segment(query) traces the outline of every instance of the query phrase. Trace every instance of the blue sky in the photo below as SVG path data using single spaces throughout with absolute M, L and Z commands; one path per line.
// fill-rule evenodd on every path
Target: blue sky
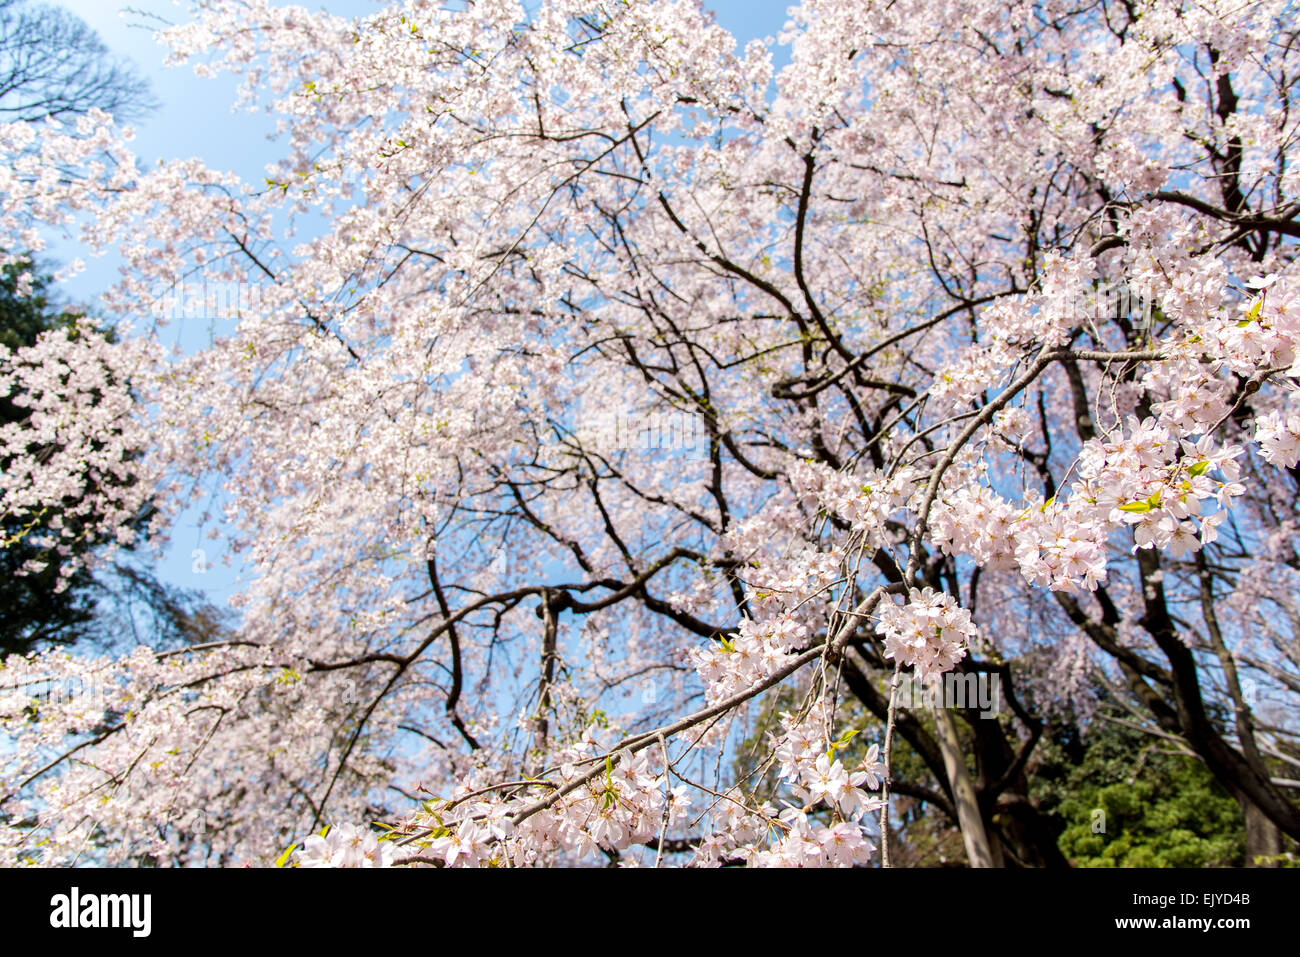
M 260 181 L 262 169 L 277 151 L 265 138 L 272 125 L 263 115 L 231 112 L 236 82 L 230 75 L 214 79 L 197 78 L 189 67 L 163 68 L 163 48 L 154 42 L 151 31 L 134 25 L 149 22 L 140 13 L 120 14 L 126 8 L 178 22 L 185 20 L 185 7 L 170 0 L 135 0 L 127 5 L 113 0 L 53 0 L 53 4 L 71 10 L 93 27 L 112 51 L 133 61 L 148 78 L 163 107 L 138 125 L 137 149 L 142 159 L 200 157 L 212 167 L 228 169 Z M 787 18 L 787 0 L 717 0 L 706 4 L 742 44 L 753 38 L 778 34 Z M 301 5 L 347 16 L 367 14 L 383 6 L 375 0 L 299 0 Z
M 261 181 L 265 167 L 279 155 L 279 146 L 267 138 L 274 121 L 261 113 L 232 112 L 238 79 L 227 74 L 214 79 L 199 78 L 190 67 L 163 67 L 164 48 L 154 41 L 146 13 L 179 22 L 186 17 L 185 5 L 167 0 L 133 0 L 130 13 L 123 13 L 127 5 L 113 0 L 46 0 L 74 12 L 96 30 L 112 53 L 130 60 L 149 81 L 160 109 L 134 124 L 137 135 L 134 145 L 143 165 L 153 165 L 156 161 L 197 157 L 213 169 L 230 170 L 253 182 Z M 192 512 L 175 526 L 159 569 L 162 578 L 182 587 L 202 590 L 214 602 L 223 605 L 237 586 L 237 569 L 223 567 Z M 717 0 L 706 5 L 716 13 L 719 23 L 733 33 L 741 46 L 753 38 L 777 35 L 787 19 L 788 0 Z M 47 251 L 56 264 L 80 257 L 86 260 L 86 270 L 66 283 L 61 291 L 64 297 L 92 307 L 99 293 L 116 279 L 117 264 L 111 256 L 91 260 L 73 244 L 54 240 Z M 365 14 L 381 6 L 374 0 L 301 0 L 299 4 L 345 16 Z M 195 573 L 206 557 L 208 564 L 203 574 Z M 195 555 L 195 549 L 206 549 L 204 556 Z

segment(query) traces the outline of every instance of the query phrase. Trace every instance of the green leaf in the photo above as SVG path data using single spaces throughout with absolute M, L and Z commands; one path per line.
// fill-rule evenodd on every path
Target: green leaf
M 1193 477 L 1198 477 L 1208 471 L 1210 464 L 1208 461 L 1200 461 L 1191 466 L 1188 470 L 1189 475 Z
M 1121 505 L 1118 507 L 1122 511 L 1134 513 L 1144 513 L 1152 510 L 1152 506 L 1147 501 L 1136 501 Z
M 300 845 L 293 843 L 275 860 L 275 868 L 282 868 L 288 865 L 290 857 L 295 849 Z

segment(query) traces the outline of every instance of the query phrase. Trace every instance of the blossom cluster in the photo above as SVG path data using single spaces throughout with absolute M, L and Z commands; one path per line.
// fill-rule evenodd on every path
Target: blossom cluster
M 1207 344 L 1215 356 L 1234 372 L 1248 378 L 1263 370 L 1297 370 L 1300 357 L 1300 282 L 1274 274 L 1252 279 L 1248 286 L 1257 293 L 1242 300 L 1236 313 L 1225 312 L 1207 325 L 1205 331 L 1211 338 Z
M 889 602 L 881 607 L 877 629 L 885 638 L 884 652 L 886 656 L 913 668 L 920 679 L 945 673 L 964 657 L 968 646 L 979 634 L 968 610 L 961 608 L 951 596 L 926 588 L 919 591 L 913 588 L 905 604 Z
M 327 828 L 323 833 L 308 837 L 301 848 L 294 851 L 295 863 L 302 867 L 313 868 L 366 868 L 391 866 L 394 858 L 394 844 L 390 841 L 381 841 L 373 832 L 349 823 Z
M 706 687 L 709 699 L 713 701 L 725 699 L 775 673 L 807 643 L 808 628 L 790 615 L 761 620 L 742 618 L 736 637 L 720 639 L 716 646 L 691 650 L 690 657 Z
M 76 569 L 76 562 L 68 559 L 74 546 L 88 539 L 129 546 L 136 536 L 134 520 L 156 492 L 157 466 L 141 459 L 148 442 L 148 430 L 132 387 L 148 371 L 155 352 L 140 340 L 113 342 L 87 320 L 73 327 L 43 332 L 34 345 L 11 351 L 0 346 L 0 398 L 7 398 L 23 416 L 0 425 L 0 460 L 6 464 L 0 478 L 0 514 L 25 526 L 18 534 L 59 560 L 60 590 Z M 19 575 L 39 571 L 39 567 L 19 568 Z
M 420 811 L 399 823 L 390 836 L 398 846 L 396 861 L 411 856 L 423 864 L 431 860 L 449 867 L 471 867 L 504 863 L 514 866 L 528 866 L 564 860 L 579 860 L 600 852 L 615 854 L 655 841 L 660 834 L 681 827 L 692 805 L 685 785 L 671 785 L 651 749 L 633 753 L 627 749 L 602 757 L 589 727 L 580 740 L 556 752 L 558 764 L 545 779 L 546 789 L 528 788 L 519 796 L 503 796 L 501 789 L 474 786 L 489 776 L 482 769 L 466 778 L 450 800 L 427 800 Z M 564 792 L 560 798 L 541 810 L 530 806 L 553 790 Z
M 789 480 L 798 499 L 814 509 L 824 509 L 837 515 L 847 523 L 865 547 L 874 549 L 892 542 L 892 532 L 886 527 L 889 520 L 901 518 L 901 512 L 918 491 L 917 476 L 913 469 L 901 468 L 886 476 L 876 468 L 853 473 L 835 470 L 822 463 L 803 461 L 792 465 L 789 472 Z
M 1261 455 L 1266 461 L 1284 468 L 1290 468 L 1300 463 L 1300 411 L 1293 402 L 1288 409 L 1272 410 L 1255 419 L 1255 437 L 1261 448 Z

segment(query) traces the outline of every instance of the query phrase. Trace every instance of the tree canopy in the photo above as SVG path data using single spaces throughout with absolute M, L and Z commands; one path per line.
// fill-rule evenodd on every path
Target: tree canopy
M 793 866 L 891 864 L 891 808 L 918 801 L 955 826 L 971 866 L 1064 864 L 1057 828 L 1029 782 L 1048 728 L 1122 701 L 1131 723 L 1195 757 L 1188 785 L 1238 805 L 1249 833 L 1300 838 L 1296 737 L 1300 304 L 1295 9 L 1289 2 L 809 0 L 791 12 L 779 71 L 769 42 L 739 46 L 695 0 L 480 0 L 452 10 L 408 2 L 353 20 L 250 0 L 199 0 L 190 20 L 160 33 L 177 61 L 243 74 L 246 98 L 280 118 L 282 159 L 257 183 L 186 160 L 142 170 L 110 117 L 94 111 L 40 133 L 24 122 L 0 127 L 13 170 L 0 181 L 0 247 L 36 249 L 50 226 L 123 257 L 115 338 L 88 319 L 0 357 L 0 385 L 29 397 L 31 416 L 0 434 L 3 515 L 70 499 L 95 506 L 50 541 L 67 550 L 91 534 L 134 542 L 130 518 L 148 508 L 152 536 L 188 505 L 222 516 L 217 553 L 247 569 L 232 635 L 184 647 L 7 660 L 6 730 L 18 744 L 0 755 L 0 861 L 68 862 L 93 842 L 107 860 L 521 866 L 589 860 Z M 183 276 L 247 292 L 200 349 L 164 350 L 168 290 Z M 96 688 L 34 708 L 22 680 Z M 1066 853 L 1106 857 L 1081 836 Z

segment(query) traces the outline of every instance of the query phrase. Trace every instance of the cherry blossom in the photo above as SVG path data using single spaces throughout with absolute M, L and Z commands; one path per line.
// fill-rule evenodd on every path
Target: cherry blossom
M 806 0 L 779 37 L 742 46 L 695 0 L 391 3 L 355 20 L 259 0 L 194 0 L 189 17 L 159 33 L 177 66 L 240 77 L 242 103 L 276 118 L 279 158 L 254 182 L 190 159 L 142 167 L 111 116 L 0 127 L 0 245 L 10 263 L 59 232 L 84 257 L 115 251 L 122 278 L 76 327 L 0 357 L 0 391 L 25 417 L 0 431 L 0 510 L 23 521 L 75 500 L 77 520 L 32 535 L 61 555 L 81 536 L 126 546 L 142 513 L 156 543 L 197 513 L 212 552 L 240 570 L 231 632 L 202 645 L 43 651 L 0 668 L 0 863 L 273 863 L 325 866 L 477 867 L 569 864 L 855 866 L 887 863 L 894 745 L 905 736 L 942 792 L 987 788 L 954 824 L 1028 856 L 1030 825 L 991 812 L 1007 796 L 1034 815 L 1024 783 L 1001 767 L 971 776 L 946 712 L 907 722 L 890 681 L 996 670 L 1025 711 L 963 727 L 978 762 L 1033 749 L 1041 717 L 1090 713 L 1089 674 L 1115 681 L 1271 823 L 1300 838 L 1300 816 L 1260 759 L 1295 719 L 1252 720 L 1243 680 L 1294 703 L 1295 466 L 1300 463 L 1296 112 L 1288 104 L 1300 52 L 1275 40 L 1292 16 L 1286 3 L 1071 3 Z M 164 308 L 179 281 L 258 288 L 238 313 L 200 323 Z

